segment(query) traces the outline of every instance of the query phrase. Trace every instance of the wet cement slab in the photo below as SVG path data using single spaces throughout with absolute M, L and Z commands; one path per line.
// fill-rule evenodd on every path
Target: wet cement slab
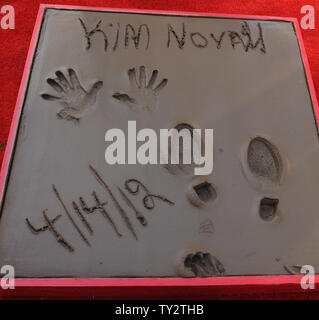
M 297 37 L 292 23 L 285 21 L 231 19 L 227 18 L 51 9 L 47 9 L 44 17 L 24 102 L 9 178 L 2 204 L 0 226 L 0 264 L 13 264 L 17 276 L 36 277 L 153 277 L 287 274 L 287 266 L 310 264 L 319 268 L 319 218 L 318 214 L 319 148 L 316 124 Z M 207 176 L 194 176 L 191 165 L 108 165 L 105 160 L 105 132 L 113 127 L 128 132 L 128 121 L 136 121 L 137 129 L 152 128 L 157 132 L 163 128 L 214 128 L 214 170 Z

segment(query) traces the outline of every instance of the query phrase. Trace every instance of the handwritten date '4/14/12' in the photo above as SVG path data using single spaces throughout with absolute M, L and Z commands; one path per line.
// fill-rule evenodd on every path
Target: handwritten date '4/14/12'
M 72 214 L 63 198 L 62 193 L 56 185 L 52 185 L 52 189 L 61 207 L 63 212 L 67 219 L 75 229 L 81 239 L 87 246 L 91 246 L 88 238 L 80 227 L 80 223 L 76 221 L 75 215 L 77 216 L 84 227 L 92 237 L 94 231 L 92 226 L 88 221 L 87 216 L 95 212 L 99 213 L 105 218 L 112 228 L 117 237 L 123 237 L 111 215 L 106 209 L 107 201 L 101 201 L 99 196 L 95 190 L 92 193 L 93 206 L 89 206 L 82 196 L 79 197 L 79 204 L 72 200 L 72 205 L 75 216 Z M 48 215 L 47 210 L 43 210 L 42 214 L 44 224 L 40 227 L 35 227 L 34 223 L 28 218 L 25 219 L 27 225 L 31 232 L 36 235 L 46 231 L 50 231 L 60 245 L 70 252 L 76 251 L 73 246 L 57 229 L 57 223 L 63 215 L 59 214 L 52 218 Z M 131 219 L 111 189 L 109 185 L 96 169 L 90 165 L 89 168 L 96 180 L 104 189 L 124 223 L 129 231 L 136 240 L 139 240 Z M 169 205 L 174 205 L 174 202 L 161 195 L 151 193 L 143 183 L 136 179 L 128 179 L 124 184 L 126 191 L 133 196 L 138 194 L 140 189 L 145 193 L 143 200 L 143 205 L 147 210 L 151 210 L 155 208 L 155 201 L 159 200 Z M 122 189 L 117 187 L 125 204 L 134 214 L 136 219 L 145 228 L 148 224 L 147 220 L 144 216 L 135 206 Z

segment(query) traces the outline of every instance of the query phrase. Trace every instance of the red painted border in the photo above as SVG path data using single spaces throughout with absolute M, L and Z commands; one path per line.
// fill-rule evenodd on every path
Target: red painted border
M 32 62 L 37 42 L 37 39 L 40 32 L 42 18 L 45 10 L 45 6 L 40 6 L 38 13 L 29 48 L 21 82 L 13 115 L 6 147 L 0 173 L 0 210 L 3 198 L 6 185 L 7 175 L 10 167 L 11 159 L 14 149 L 16 136 L 18 128 L 21 112 L 23 106 L 24 100 L 24 96 L 28 81 L 30 71 L 31 71 Z
M 273 299 L 277 293 L 280 297 L 291 296 L 302 298 L 306 298 L 310 292 L 313 298 L 315 292 L 319 298 L 318 291 L 312 290 L 303 290 L 300 285 L 300 280 L 302 276 L 291 276 L 253 276 L 231 277 L 195 278 L 90 278 L 82 278 L 28 279 L 17 279 L 14 290 L 4 290 L 0 291 L 0 298 L 7 299 L 104 299 L 112 300 L 117 299 L 203 299 L 225 298 L 238 299 L 246 298 L 257 299 L 261 294 L 264 298 L 268 297 Z M 316 281 L 316 288 L 319 283 Z
M 234 299 L 238 294 L 238 298 L 257 298 L 262 293 L 264 298 L 268 293 L 272 299 L 275 294 L 287 295 L 293 294 L 306 299 L 308 291 L 303 290 L 300 285 L 301 276 L 282 276 L 246 276 L 230 277 L 196 278 L 187 279 L 183 278 L 66 278 L 38 279 L 16 279 L 14 290 L 0 290 L 0 299 L 37 299 L 41 298 L 50 299 L 97 299 L 154 299 L 158 298 L 169 299 L 183 298 L 188 299 L 202 299 L 225 298 L 230 297 Z M 27 85 L 43 17 L 46 8 L 88 10 L 96 10 L 116 12 L 163 14 L 233 18 L 242 19 L 273 20 L 294 22 L 300 46 L 301 56 L 303 61 L 316 119 L 319 120 L 319 106 L 316 95 L 308 61 L 297 18 L 287 18 L 264 16 L 207 13 L 166 11 L 158 10 L 145 10 L 123 9 L 60 5 L 40 5 L 29 49 L 15 108 L 5 153 L 0 174 L 0 204 L 3 199 L 12 157 Z M 315 286 L 319 288 L 319 281 L 316 277 Z M 319 290 L 315 288 L 315 292 L 319 294 Z M 310 290 L 313 297 L 314 290 Z
M 300 47 L 301 55 L 305 70 L 308 84 L 312 100 L 314 113 L 317 121 L 317 125 L 319 125 L 319 106 L 313 81 L 311 74 L 311 72 L 310 67 L 305 48 L 300 27 L 297 19 L 294 20 L 294 24 L 296 31 L 296 32 Z
M 205 16 L 212 17 L 231 18 L 242 19 L 265 20 L 274 20 L 296 22 L 298 19 L 289 17 L 263 16 L 253 15 L 231 14 L 224 14 L 205 12 L 177 11 L 153 10 L 142 9 L 122 8 L 97 7 L 81 6 L 65 5 L 43 4 L 39 7 L 48 8 L 64 9 L 83 10 L 101 11 L 114 12 L 123 12 L 134 13 L 163 14 L 167 15 L 190 16 L 196 16 L 201 17 Z

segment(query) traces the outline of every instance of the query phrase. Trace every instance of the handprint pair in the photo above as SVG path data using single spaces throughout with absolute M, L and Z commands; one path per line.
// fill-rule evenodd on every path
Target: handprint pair
M 53 95 L 45 93 L 40 95 L 43 99 L 59 103 L 62 108 L 57 114 L 57 119 L 73 120 L 78 121 L 94 106 L 98 92 L 103 86 L 103 82 L 99 81 L 95 82 L 89 91 L 85 90 L 80 81 L 75 71 L 71 68 L 67 70 L 68 78 L 63 72 L 59 70 L 54 73 L 56 77 L 47 79 L 47 82 L 57 94 Z M 167 79 L 163 79 L 156 87 L 155 83 L 158 75 L 158 70 L 153 71 L 149 81 L 146 80 L 146 71 L 144 66 L 141 66 L 139 72 L 139 80 L 137 80 L 136 73 L 136 69 L 134 68 L 128 70 L 128 77 L 130 81 L 130 88 L 129 93 L 114 93 L 113 97 L 121 102 L 132 110 L 144 109 L 142 110 L 154 110 L 156 103 L 156 97 L 159 93 L 166 85 L 168 81 Z

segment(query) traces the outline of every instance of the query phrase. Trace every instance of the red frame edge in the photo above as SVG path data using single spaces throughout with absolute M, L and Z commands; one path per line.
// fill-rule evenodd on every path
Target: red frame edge
M 0 297 L 4 299 L 104 299 L 112 300 L 131 299 L 190 299 L 194 300 L 223 299 L 259 299 L 260 297 L 274 299 L 277 295 L 281 298 L 285 297 L 287 298 L 302 299 L 308 298 L 309 293 L 319 298 L 319 294 L 317 290 L 303 290 L 300 285 L 302 275 L 291 276 L 291 275 L 283 276 L 253 276 L 231 277 L 195 278 L 63 278 L 41 279 L 16 279 L 15 289 L 11 290 L 9 289 L 0 291 Z M 319 284 L 316 280 L 316 288 Z
M 281 297 L 306 299 L 310 293 L 312 298 L 319 298 L 319 280 L 315 277 L 315 290 L 302 290 L 300 283 L 302 275 L 281 275 L 279 276 L 247 276 L 200 278 L 52 278 L 48 279 L 34 278 L 30 279 L 24 278 L 15 279 L 15 289 L 0 290 L 0 299 L 139 299 L 207 299 L 222 298 L 257 299 L 261 296 L 265 298 L 275 298 L 277 294 Z M 279 20 L 292 22 L 295 27 L 310 93 L 317 122 L 319 122 L 319 107 L 307 57 L 297 18 L 289 18 L 228 14 L 220 14 L 196 12 L 177 12 L 173 11 L 91 7 L 79 6 L 41 4 L 37 16 L 30 44 L 12 121 L 7 144 L 0 172 L 0 204 L 3 200 L 7 176 L 11 162 L 25 93 L 39 34 L 41 29 L 41 24 L 46 8 L 65 9 L 102 10 L 104 11 L 168 14 L 225 17 L 243 19 Z

